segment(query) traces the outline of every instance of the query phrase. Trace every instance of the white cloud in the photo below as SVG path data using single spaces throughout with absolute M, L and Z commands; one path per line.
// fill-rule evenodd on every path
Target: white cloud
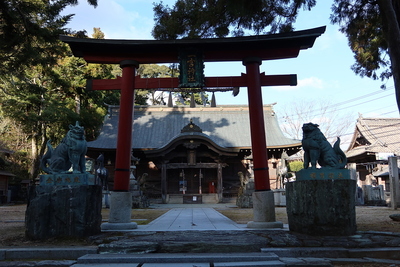
M 274 90 L 279 91 L 284 91 L 297 90 L 304 87 L 306 88 L 323 89 L 324 87 L 324 82 L 320 79 L 316 77 L 310 77 L 304 79 L 298 80 L 298 82 L 297 86 L 282 86 L 272 87 Z
M 320 79 L 316 77 L 311 77 L 309 78 L 303 79 L 298 81 L 298 87 L 304 87 L 313 88 L 322 89 L 323 87 L 323 81 Z

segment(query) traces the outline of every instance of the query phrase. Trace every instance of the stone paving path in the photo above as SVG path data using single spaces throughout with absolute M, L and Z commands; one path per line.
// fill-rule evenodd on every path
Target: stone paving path
M 246 225 L 238 224 L 223 215 L 212 208 L 174 208 L 164 214 L 147 225 L 139 225 L 138 229 L 133 231 L 171 231 L 194 230 L 247 230 Z

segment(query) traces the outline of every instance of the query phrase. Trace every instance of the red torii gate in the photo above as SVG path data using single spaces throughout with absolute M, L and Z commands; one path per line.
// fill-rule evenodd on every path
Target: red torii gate
M 254 109 L 250 108 L 250 115 L 251 125 L 257 125 L 251 128 L 252 138 L 258 145 L 252 148 L 254 161 L 255 179 L 255 187 L 258 191 L 270 189 L 269 174 L 267 166 L 261 166 L 267 164 L 267 158 L 266 149 L 260 149 L 266 146 L 265 137 L 264 122 L 263 115 L 261 90 L 256 89 L 262 86 L 297 85 L 297 80 L 296 75 L 271 75 L 267 76 L 263 73 L 259 74 L 258 64 L 261 64 L 260 60 L 255 60 L 256 68 L 253 67 L 247 74 L 235 77 L 205 77 L 205 83 L 209 87 L 249 87 L 249 105 L 257 107 L 261 105 L 261 109 Z M 130 162 L 124 162 L 128 154 L 128 143 L 131 138 L 130 134 L 132 130 L 126 123 L 133 120 L 127 113 L 133 107 L 131 102 L 127 103 L 127 99 L 133 99 L 132 92 L 123 95 L 121 90 L 121 99 L 119 124 L 118 133 L 116 164 L 115 172 L 125 172 L 115 176 L 114 183 L 114 191 L 120 191 L 129 190 L 129 175 L 125 174 L 127 169 L 126 166 L 130 166 Z M 179 88 L 179 78 L 142 78 L 139 76 L 135 76 L 134 81 L 134 88 L 143 89 L 174 88 Z M 124 79 L 120 77 L 115 79 L 90 80 L 87 87 L 92 90 L 120 90 L 127 87 L 123 86 Z M 246 67 L 253 65 L 246 62 Z M 248 79 L 249 73 L 252 78 Z M 124 72 L 123 77 L 127 77 Z M 132 88 L 126 90 L 132 91 Z M 252 83 L 250 81 L 258 81 Z M 263 179 L 260 179 L 260 174 Z
M 134 98 L 134 89 L 178 88 L 179 84 L 178 78 L 141 78 L 135 75 L 135 71 L 139 64 L 172 63 L 178 62 L 179 52 L 186 49 L 195 49 L 202 52 L 204 62 L 233 61 L 242 61 L 246 68 L 246 74 L 234 77 L 211 77 L 205 78 L 205 87 L 248 87 L 248 94 L 255 186 L 256 191 L 270 191 L 266 138 L 264 126 L 263 107 L 261 86 L 296 85 L 297 81 L 296 75 L 275 75 L 269 76 L 261 73 L 259 67 L 263 60 L 271 60 L 297 57 L 301 49 L 307 49 L 312 47 L 316 38 L 325 32 L 325 26 L 313 29 L 282 34 L 214 39 L 187 39 L 159 41 L 155 40 L 118 40 L 96 39 L 83 39 L 61 36 L 62 41 L 69 44 L 75 56 L 82 57 L 89 63 L 120 64 L 122 71 L 122 78 L 107 80 L 92 80 L 90 87 L 95 90 L 121 90 L 121 94 L 114 185 L 114 191 L 129 191 L 129 176 L 132 145 L 132 125 Z

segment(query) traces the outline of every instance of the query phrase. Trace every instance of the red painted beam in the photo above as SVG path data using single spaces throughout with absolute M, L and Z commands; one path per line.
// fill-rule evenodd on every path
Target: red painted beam
M 179 82 L 179 78 L 141 78 L 136 75 L 135 82 L 135 89 L 146 89 L 169 88 L 178 88 Z M 225 87 L 247 87 L 247 74 L 242 74 L 242 76 L 218 77 L 206 77 L 205 80 L 206 87 L 212 88 Z M 297 76 L 293 74 L 291 75 L 265 75 L 265 73 L 260 73 L 260 80 L 261 86 L 270 86 L 297 85 Z M 119 90 L 121 87 L 121 83 L 122 79 L 119 77 L 116 79 L 102 79 L 88 80 L 87 87 L 88 90 Z

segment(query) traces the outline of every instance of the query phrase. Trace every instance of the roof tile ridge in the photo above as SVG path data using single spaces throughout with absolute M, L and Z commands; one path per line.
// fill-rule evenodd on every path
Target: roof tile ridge
M 381 147 L 387 147 L 386 143 L 381 140 L 375 135 L 368 125 L 369 124 L 365 124 L 365 127 L 368 132 L 375 140 L 375 142 L 371 143 L 370 147 L 372 147 L 376 145 L 378 143 L 379 143 Z

